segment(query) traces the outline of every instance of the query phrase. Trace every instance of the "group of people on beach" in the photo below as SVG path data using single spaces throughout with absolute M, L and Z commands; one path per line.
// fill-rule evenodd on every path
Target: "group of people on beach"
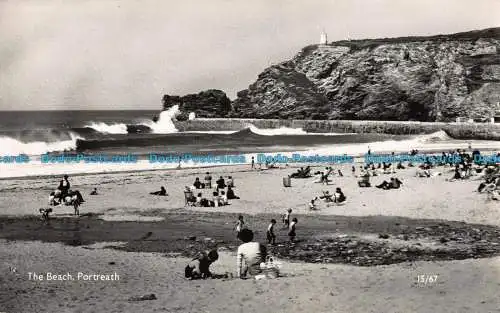
M 240 199 L 235 193 L 233 188 L 235 188 L 234 180 L 232 176 L 228 176 L 226 181 L 221 175 L 215 183 L 215 187 L 212 187 L 212 177 L 208 171 L 206 174 L 203 184 L 197 176 L 192 186 L 186 186 L 185 189 L 186 203 L 189 203 L 195 206 L 208 207 L 217 207 L 227 205 L 229 204 L 229 200 Z M 207 190 L 212 190 L 212 199 L 204 198 L 202 192 L 197 192 L 195 197 L 194 192 L 201 189 Z
M 254 234 L 252 230 L 245 228 L 240 231 L 239 238 L 243 243 L 237 248 L 236 265 L 236 277 L 238 278 L 245 279 L 253 277 L 262 273 L 263 269 L 262 264 L 266 261 L 268 254 L 266 246 L 254 240 Z M 189 279 L 202 279 L 216 276 L 211 273 L 209 268 L 211 264 L 218 260 L 219 255 L 216 249 L 214 249 L 208 252 L 202 252 L 188 263 L 185 268 L 185 277 Z
M 263 272 L 263 264 L 266 262 L 268 254 L 267 247 L 259 242 L 254 241 L 254 235 L 253 231 L 246 227 L 243 216 L 239 215 L 235 228 L 237 239 L 243 242 L 237 249 L 236 258 L 236 278 L 246 279 L 257 276 Z M 211 264 L 218 260 L 219 255 L 215 248 L 207 252 L 202 252 L 188 263 L 185 268 L 185 277 L 189 279 L 201 279 L 214 277 L 209 268 Z M 291 218 L 292 209 L 287 209 L 282 219 L 284 225 L 288 230 L 288 235 L 292 244 L 295 240 L 296 234 L 296 226 L 298 222 L 298 218 Z M 276 236 L 274 228 L 277 223 L 276 219 L 272 219 L 266 230 L 266 237 L 269 245 L 276 245 Z
M 292 208 L 288 208 L 282 217 L 283 227 L 288 230 L 288 236 L 291 243 L 295 242 L 296 232 L 296 226 L 298 222 L 298 218 L 291 218 Z M 276 244 L 275 226 L 277 223 L 276 219 L 272 218 L 266 229 L 266 236 L 268 243 L 273 245 Z M 236 232 L 236 238 L 241 240 L 240 236 L 242 231 L 247 228 L 245 223 L 243 219 L 243 215 L 239 215 L 238 220 L 234 228 Z
M 50 206 L 56 206 L 63 204 L 73 206 L 75 215 L 79 216 L 80 213 L 79 208 L 81 204 L 85 202 L 84 198 L 79 190 L 72 190 L 68 175 L 64 175 L 62 179 L 61 179 L 57 188 L 49 194 L 49 200 L 48 202 Z M 51 207 L 47 208 L 40 208 L 39 211 L 42 215 L 42 220 L 49 221 L 49 214 L 53 212 L 53 209 Z M 97 195 L 97 188 L 94 188 L 90 195 Z
M 71 189 L 71 185 L 69 181 L 68 175 L 64 175 L 60 181 L 58 186 L 55 190 L 50 193 L 49 198 L 49 205 L 56 206 L 63 203 L 68 205 L 72 205 L 76 203 L 82 204 L 81 203 L 85 202 L 82 195 L 81 195 L 80 191 Z
M 323 195 L 316 197 L 312 199 L 309 205 L 309 209 L 314 210 L 316 209 L 316 205 L 315 201 L 319 199 L 321 199 L 328 203 L 329 202 L 335 203 L 336 204 L 340 204 L 344 203 L 347 199 L 347 198 L 340 187 L 337 187 L 332 195 L 329 191 L 323 191 Z

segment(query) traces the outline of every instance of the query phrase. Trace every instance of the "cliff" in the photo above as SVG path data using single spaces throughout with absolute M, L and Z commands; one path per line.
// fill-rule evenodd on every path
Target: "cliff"
M 485 119 L 492 116 L 500 99 L 500 28 L 482 30 L 449 35 L 358 40 L 333 42 L 327 45 L 314 45 L 306 47 L 292 59 L 266 69 L 248 89 L 239 92 L 228 116 L 243 118 L 380 120 L 450 121 L 458 117 Z

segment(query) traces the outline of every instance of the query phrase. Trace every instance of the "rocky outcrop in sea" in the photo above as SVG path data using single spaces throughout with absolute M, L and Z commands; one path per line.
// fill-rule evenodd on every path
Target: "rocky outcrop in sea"
M 223 91 L 212 89 L 210 90 L 203 91 L 197 94 L 190 94 L 183 96 L 178 96 L 164 95 L 162 99 L 163 107 L 164 110 L 176 105 L 179 105 L 180 115 L 176 117 L 179 120 L 187 120 L 189 112 L 194 112 L 197 117 L 211 118 L 216 117 L 223 117 L 227 116 L 231 109 L 231 101 Z

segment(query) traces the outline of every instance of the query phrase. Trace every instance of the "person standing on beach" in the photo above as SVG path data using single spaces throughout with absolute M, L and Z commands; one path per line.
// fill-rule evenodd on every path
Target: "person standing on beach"
M 182 156 L 179 156 L 179 162 L 177 168 L 177 169 L 181 169 L 182 165 L 181 166 L 182 160 Z
M 235 227 L 235 231 L 237 232 L 237 239 L 241 239 L 240 236 L 241 232 L 243 229 L 245 224 L 243 220 L 243 216 L 241 215 L 239 215 L 237 223 Z
M 292 222 L 289 227 L 289 231 L 288 235 L 290 239 L 290 242 L 294 243 L 293 242 L 295 241 L 296 233 L 296 225 L 298 222 L 297 218 L 293 218 L 292 221 Z
M 251 161 L 251 169 L 254 169 L 255 167 L 255 161 L 254 156 L 252 156 Z
M 285 213 L 283 216 L 283 223 L 286 228 L 288 228 L 290 224 L 290 216 L 292 212 L 292 210 L 290 207 Z
M 275 241 L 276 237 L 274 233 L 274 227 L 276 223 L 276 220 L 274 219 L 272 219 L 267 229 L 266 233 L 267 239 L 269 244 L 271 244 L 275 245 Z
M 204 179 L 205 181 L 205 188 L 211 189 L 212 187 L 212 177 L 209 172 L 206 172 L 206 175 Z
M 63 180 L 61 180 L 58 188 L 61 192 L 61 199 L 64 199 L 65 195 L 66 196 L 70 189 L 70 184 L 68 179 L 68 175 L 64 175 Z

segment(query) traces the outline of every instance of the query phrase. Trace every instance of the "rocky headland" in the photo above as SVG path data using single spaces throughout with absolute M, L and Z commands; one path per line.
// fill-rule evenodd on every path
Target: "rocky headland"
M 236 99 L 231 102 L 221 90 L 210 90 L 182 97 L 165 95 L 163 101 L 165 110 L 178 103 L 184 115 L 194 111 L 198 117 L 222 117 L 267 119 L 356 120 L 417 121 L 453 121 L 458 117 L 486 120 L 495 114 L 500 97 L 500 27 L 447 35 L 339 41 L 320 45 L 311 45 L 304 48 L 293 58 L 265 69 L 247 89 L 239 92 Z

